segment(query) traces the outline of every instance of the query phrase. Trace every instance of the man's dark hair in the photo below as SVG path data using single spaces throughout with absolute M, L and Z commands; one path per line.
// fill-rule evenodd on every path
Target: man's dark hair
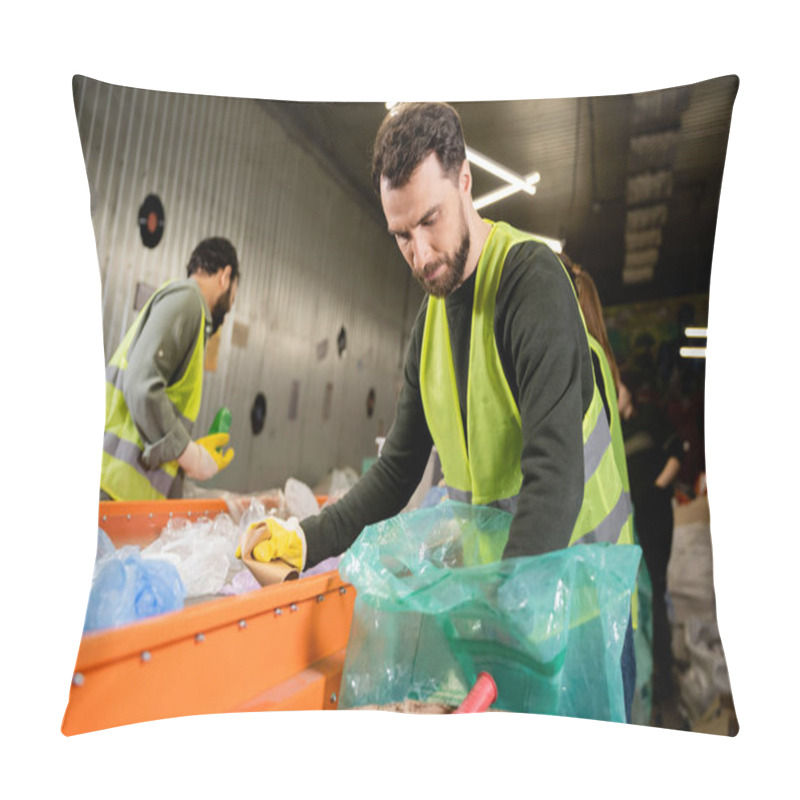
M 372 173 L 373 188 L 379 196 L 381 178 L 387 179 L 391 188 L 397 188 L 405 185 L 418 165 L 432 152 L 436 153 L 443 171 L 455 182 L 466 155 L 465 143 L 459 115 L 452 107 L 444 103 L 405 103 L 393 108 L 383 121 L 377 133 L 373 150 Z
M 237 253 L 231 242 L 221 237 L 211 237 L 200 242 L 192 253 L 187 268 L 187 278 L 199 270 L 209 275 L 213 274 L 229 265 L 231 266 L 231 283 L 239 277 L 239 269 Z

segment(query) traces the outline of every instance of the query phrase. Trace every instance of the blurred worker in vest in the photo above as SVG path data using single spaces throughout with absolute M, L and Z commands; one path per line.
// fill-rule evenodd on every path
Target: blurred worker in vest
M 570 278 L 560 260 L 546 244 L 502 222 L 482 219 L 472 203 L 473 184 L 459 117 L 455 109 L 443 103 L 411 103 L 392 108 L 375 137 L 372 175 L 391 236 L 426 294 L 411 335 L 394 422 L 376 462 L 343 499 L 314 516 L 271 531 L 265 557 L 283 558 L 302 570 L 347 549 L 366 526 L 401 512 L 419 483 L 435 443 L 451 499 L 500 507 L 514 513 L 504 557 L 537 555 L 582 542 L 629 542 L 627 501 L 611 447 L 608 423 L 594 378 L 587 335 Z M 623 658 L 627 700 L 632 697 L 635 670 L 630 629 Z
M 572 278 L 587 330 L 595 377 L 609 424 L 614 454 L 628 500 L 628 524 L 632 529 L 633 521 L 633 513 L 630 501 L 630 489 L 623 437 L 620 420 L 618 392 L 624 390 L 627 396 L 627 389 L 621 384 L 619 369 L 609 341 L 599 294 L 592 276 L 580 265 L 575 263 L 563 252 L 560 257 Z
M 192 440 L 192 430 L 201 405 L 205 347 L 209 337 L 221 326 L 234 301 L 239 277 L 239 267 L 236 249 L 226 238 L 214 237 L 201 241 L 192 253 L 187 267 L 187 278 L 166 283 L 152 295 L 125 336 L 106 369 L 106 417 L 101 470 L 100 497 L 106 500 L 156 500 L 182 497 L 184 475 L 196 481 L 206 481 L 232 462 L 233 448 L 222 451 L 229 440 L 227 432 Z
M 681 467 L 683 444 L 666 416 L 648 392 L 648 385 L 636 373 L 626 373 L 621 380 L 630 390 L 619 406 L 628 465 L 636 531 L 652 583 L 653 641 L 653 717 L 657 725 L 663 708 L 673 696 L 671 630 L 667 610 L 667 572 L 673 538 L 674 518 L 672 503 L 674 492 L 673 483 Z

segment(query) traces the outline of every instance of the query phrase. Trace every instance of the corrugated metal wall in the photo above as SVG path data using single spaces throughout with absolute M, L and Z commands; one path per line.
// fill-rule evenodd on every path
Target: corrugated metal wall
M 332 467 L 348 465 L 360 470 L 362 459 L 375 454 L 374 438 L 387 432 L 393 420 L 403 352 L 422 295 L 376 214 L 298 145 L 259 101 L 157 92 L 119 87 L 76 76 L 74 88 L 77 119 L 87 170 L 101 279 L 104 346 L 107 361 L 136 315 L 134 308 L 137 283 L 156 287 L 169 278 L 183 277 L 190 252 L 201 239 L 214 234 L 228 237 L 237 248 L 242 275 L 234 307 L 223 325 L 217 372 L 206 372 L 198 431 L 205 431 L 223 403 L 233 411 L 232 441 L 237 455 L 230 467 L 206 485 L 246 492 L 280 485 L 291 475 L 314 485 Z M 137 214 L 147 194 L 157 194 L 165 207 L 164 235 L 153 250 L 142 245 Z M 258 391 L 267 395 L 268 417 L 261 434 L 252 435 L 249 410 Z M 288 419 L 293 381 L 300 385 L 296 419 Z M 349 342 L 344 357 L 337 355 L 336 336 L 343 325 Z M 366 400 L 370 387 L 377 393 L 374 414 L 367 417 Z M 332 384 L 329 418 L 322 419 L 327 384 Z

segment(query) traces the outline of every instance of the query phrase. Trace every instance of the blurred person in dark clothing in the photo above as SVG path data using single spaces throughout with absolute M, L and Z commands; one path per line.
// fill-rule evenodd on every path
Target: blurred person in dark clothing
M 682 443 L 666 416 L 651 398 L 646 387 L 635 374 L 623 374 L 620 379 L 630 392 L 620 398 L 620 413 L 634 513 L 634 523 L 652 584 L 653 642 L 653 708 L 656 716 L 660 705 L 673 694 L 671 632 L 666 609 L 667 568 L 671 553 L 674 519 L 672 506 L 673 482 L 680 469 L 683 450 Z

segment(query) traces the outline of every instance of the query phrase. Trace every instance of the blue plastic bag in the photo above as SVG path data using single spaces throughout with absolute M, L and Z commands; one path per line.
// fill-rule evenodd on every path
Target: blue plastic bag
M 176 566 L 166 561 L 154 559 L 143 559 L 137 548 L 128 546 L 122 548 L 97 562 L 85 619 L 84 630 L 89 631 L 116 627 L 167 612 L 182 609 L 186 594 Z
M 631 607 L 630 602 L 642 550 L 637 545 L 580 545 L 540 556 L 500 560 L 507 540 L 512 516 L 501 510 L 446 501 L 436 506 L 401 515 L 365 529 L 343 558 L 339 568 L 342 578 L 355 586 L 357 594 L 343 675 L 339 708 L 394 704 L 408 699 L 457 706 L 483 670 L 493 675 L 499 693 L 493 708 L 625 722 L 625 707 L 620 660 Z

